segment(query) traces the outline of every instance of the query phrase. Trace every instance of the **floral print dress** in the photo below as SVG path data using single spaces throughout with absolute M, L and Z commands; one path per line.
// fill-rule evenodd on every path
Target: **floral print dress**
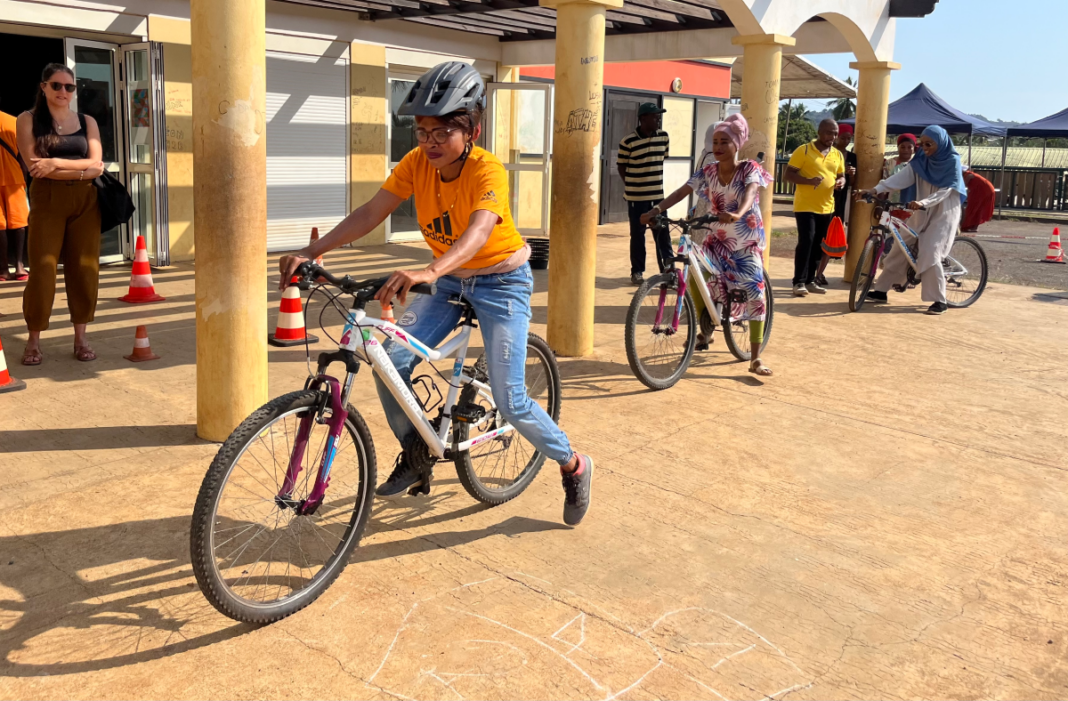
M 745 308 L 732 309 L 732 318 L 758 321 L 765 319 L 765 282 L 763 272 L 763 253 L 766 243 L 758 196 L 749 210 L 735 223 L 712 222 L 700 247 L 705 258 L 716 273 L 717 279 L 709 282 L 709 290 L 714 303 L 724 304 L 729 290 L 742 289 L 747 293 Z M 754 182 L 765 188 L 773 178 L 755 161 L 748 160 L 739 163 L 731 182 L 724 186 L 718 176 L 719 163 L 715 162 L 704 166 L 693 175 L 687 184 L 699 197 L 698 214 L 736 213 L 748 186 Z

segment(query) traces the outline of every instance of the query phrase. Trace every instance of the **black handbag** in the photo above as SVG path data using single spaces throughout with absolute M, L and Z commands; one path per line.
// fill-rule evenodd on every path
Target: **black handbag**
M 98 204 L 101 214 L 101 231 L 107 231 L 119 225 L 129 222 L 135 210 L 134 203 L 125 186 L 113 175 L 105 170 L 103 174 L 94 179 L 93 183 L 97 190 Z

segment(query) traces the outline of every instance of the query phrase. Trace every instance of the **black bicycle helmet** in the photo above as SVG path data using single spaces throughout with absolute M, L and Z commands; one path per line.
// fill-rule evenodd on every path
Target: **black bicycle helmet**
M 404 102 L 398 111 L 398 115 L 440 117 L 458 111 L 471 111 L 477 108 L 485 110 L 486 104 L 486 89 L 481 77 L 474 67 L 466 63 L 451 61 L 437 65 L 419 78 L 406 97 Z

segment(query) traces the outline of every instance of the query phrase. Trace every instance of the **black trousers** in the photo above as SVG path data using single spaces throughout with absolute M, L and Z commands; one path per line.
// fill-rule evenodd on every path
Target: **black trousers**
M 793 285 L 813 283 L 822 253 L 821 245 L 827 233 L 828 228 L 834 213 L 820 214 L 810 212 L 794 212 L 798 231 L 798 242 L 795 251 L 795 257 Z
M 630 228 L 630 250 L 631 274 L 639 273 L 644 274 L 646 267 L 646 242 L 645 233 L 648 226 L 640 222 L 640 217 L 655 206 L 660 200 L 628 201 L 628 209 Z M 670 234 L 667 227 L 652 228 L 654 247 L 660 272 L 671 266 L 670 260 L 674 255 Z

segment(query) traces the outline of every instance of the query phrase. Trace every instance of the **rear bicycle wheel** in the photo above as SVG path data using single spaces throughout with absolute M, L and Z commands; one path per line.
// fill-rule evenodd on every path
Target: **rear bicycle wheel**
M 534 479 L 546 459 L 545 454 L 538 450 L 515 429 L 461 452 L 454 459 L 459 480 L 469 495 L 481 502 L 493 506 L 505 503 L 522 493 Z M 528 334 L 525 380 L 527 395 L 544 410 L 554 422 L 558 422 L 561 405 L 561 381 L 555 354 L 544 340 L 534 334 Z M 479 393 L 478 388 L 468 383 L 463 389 L 458 402 L 460 406 L 472 404 L 481 406 L 488 412 L 478 424 L 454 421 L 453 428 L 455 443 L 462 443 L 499 428 L 503 421 L 490 399 Z M 485 357 L 481 355 L 475 365 L 475 378 L 486 383 Z
M 195 577 L 206 598 L 220 612 L 238 621 L 261 624 L 276 621 L 300 610 L 318 598 L 340 574 L 359 541 L 369 516 L 376 476 L 376 458 L 368 427 L 357 411 L 350 406 L 332 464 L 326 498 L 313 515 L 298 515 L 294 506 L 308 497 L 315 481 L 329 429 L 315 421 L 301 461 L 302 468 L 287 504 L 275 499 L 281 491 L 301 419 L 318 406 L 320 391 L 302 390 L 276 398 L 253 413 L 225 440 L 204 478 L 194 508 L 190 536 L 191 558 Z
M 957 237 L 953 242 L 949 256 L 943 262 L 943 273 L 946 278 L 946 295 L 948 307 L 961 308 L 971 306 L 982 294 L 988 281 L 988 263 L 985 252 L 978 242 L 968 237 Z
M 738 361 L 751 361 L 752 353 L 750 334 L 750 320 L 740 318 L 727 318 L 728 313 L 733 313 L 727 308 L 735 305 L 724 305 L 722 326 L 724 330 L 724 337 L 728 348 Z M 774 315 L 774 297 L 767 271 L 764 269 L 765 291 L 765 318 L 764 333 L 760 349 L 760 354 L 767 347 L 770 337 Z
M 625 330 L 625 342 L 628 361 L 632 371 L 643 384 L 651 389 L 662 390 L 673 386 L 687 370 L 695 349 L 698 323 L 693 301 L 688 293 L 682 297 L 683 302 L 677 329 L 672 329 L 672 321 L 679 298 L 678 274 L 673 272 L 654 276 L 645 281 L 636 291 L 627 314 Z
M 849 300 L 849 308 L 851 312 L 856 312 L 861 309 L 873 283 L 877 271 L 875 266 L 876 244 L 874 239 L 869 238 L 866 242 L 856 266 L 851 284 Z

